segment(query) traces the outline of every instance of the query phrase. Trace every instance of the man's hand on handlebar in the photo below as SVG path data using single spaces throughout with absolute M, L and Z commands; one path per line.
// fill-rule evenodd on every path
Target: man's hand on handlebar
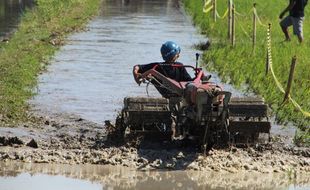
M 141 82 L 142 75 L 143 74 L 139 73 L 139 65 L 138 67 L 137 65 L 133 67 L 133 74 L 135 81 L 138 85 L 140 85 L 142 81 Z
M 133 72 L 134 78 L 137 84 L 140 85 L 142 83 L 146 83 L 146 82 L 151 80 L 152 76 L 150 75 L 149 75 L 146 77 L 142 75 L 142 74 L 137 72 Z
M 152 80 L 152 76 L 150 73 L 148 76 L 144 77 L 144 76 L 140 74 L 138 81 L 139 79 L 139 84 L 138 82 L 139 86 L 141 83 L 146 83 L 147 81 L 151 81 Z
M 133 68 L 133 74 L 135 82 L 139 85 L 142 83 L 146 83 L 147 81 L 151 81 L 153 77 L 151 74 L 150 74 L 146 76 L 145 75 L 140 73 L 140 69 L 138 65 L 135 65 Z

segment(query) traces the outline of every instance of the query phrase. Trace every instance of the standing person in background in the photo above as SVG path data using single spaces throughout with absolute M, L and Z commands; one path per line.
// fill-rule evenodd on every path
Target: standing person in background
M 282 11 L 279 17 L 281 19 L 283 18 L 287 11 L 290 14 L 282 20 L 281 20 L 280 25 L 284 34 L 285 34 L 286 40 L 286 41 L 290 41 L 290 36 L 288 32 L 288 26 L 289 28 L 292 24 L 293 26 L 293 30 L 294 34 L 298 36 L 299 42 L 302 43 L 303 41 L 303 29 L 304 13 L 304 9 L 307 3 L 307 0 L 290 0 L 290 2 L 288 6 Z

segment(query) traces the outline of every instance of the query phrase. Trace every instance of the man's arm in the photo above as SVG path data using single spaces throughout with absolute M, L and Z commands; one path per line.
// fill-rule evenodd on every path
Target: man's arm
M 136 83 L 140 85 L 141 83 L 141 81 L 140 80 L 143 73 L 151 69 L 156 65 L 159 63 L 148 63 L 150 64 L 139 65 L 135 65 L 133 68 L 133 75 L 136 82 Z
M 140 85 L 141 81 L 140 82 L 141 74 L 140 72 L 139 74 L 139 65 L 135 65 L 133 68 L 133 75 L 136 83 Z
M 290 2 L 288 6 L 282 11 L 279 17 L 281 20 L 283 18 L 286 13 L 287 12 L 291 10 L 294 6 L 296 2 L 296 0 L 290 0 Z

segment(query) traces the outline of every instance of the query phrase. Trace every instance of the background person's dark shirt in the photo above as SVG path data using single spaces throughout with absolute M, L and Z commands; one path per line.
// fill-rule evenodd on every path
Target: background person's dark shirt
M 293 17 L 304 17 L 304 9 L 307 3 L 307 0 L 289 0 L 295 2 L 295 4 L 291 10 L 290 11 L 289 15 Z
M 139 67 L 139 73 L 143 74 L 145 72 L 153 68 L 154 68 L 154 66 L 158 65 L 156 69 L 158 72 L 178 82 L 183 81 L 191 81 L 193 80 L 184 67 L 173 67 L 172 65 L 163 63 L 161 62 L 156 62 L 152 63 L 143 65 L 138 65 Z M 163 97 L 168 98 L 174 96 L 178 96 L 166 88 L 161 87 L 154 81 L 152 81 L 152 82 L 156 88 Z M 183 64 L 179 62 L 176 62 L 172 64 L 182 65 L 184 65 Z

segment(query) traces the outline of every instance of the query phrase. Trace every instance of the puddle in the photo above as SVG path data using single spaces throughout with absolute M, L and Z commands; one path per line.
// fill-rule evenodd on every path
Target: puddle
M 32 190 L 43 189 L 47 190 L 52 189 L 62 190 L 63 189 L 87 189 L 91 190 L 104 189 L 148 189 L 152 190 L 165 189 L 285 189 L 298 190 L 309 189 L 310 180 L 309 175 L 298 175 L 296 179 L 289 179 L 288 174 L 269 174 L 263 175 L 256 173 L 241 173 L 235 174 L 225 173 L 189 171 L 151 171 L 143 172 L 121 167 L 111 166 L 79 165 L 75 166 L 69 165 L 35 164 L 26 164 L 15 162 L 0 162 L 0 190 L 10 190 L 21 189 L 26 190 L 30 189 Z
M 75 34 L 69 37 L 68 44 L 62 47 L 53 60 L 46 73 L 40 76 L 38 89 L 38 94 L 32 102 L 37 110 L 44 110 L 50 113 L 65 112 L 78 115 L 85 119 L 99 123 L 103 123 L 104 120 L 110 120 L 114 121 L 117 111 L 121 110 L 123 103 L 123 98 L 127 96 L 146 96 L 146 89 L 145 85 L 139 86 L 135 83 L 132 74 L 132 67 L 136 64 L 143 64 L 162 60 L 160 53 L 160 48 L 163 43 L 168 40 L 176 41 L 181 47 L 181 56 L 179 61 L 190 65 L 195 65 L 195 54 L 197 50 L 193 49 L 194 44 L 208 40 L 199 34 L 190 22 L 190 18 L 185 15 L 177 0 L 170 0 L 166 1 L 156 0 L 151 1 L 143 0 L 137 0 L 133 1 L 125 0 L 103 0 L 100 15 L 91 21 L 87 26 L 88 30 L 84 32 Z M 157 91 L 151 86 L 150 95 L 154 96 L 158 96 Z M 216 77 L 212 80 L 218 81 L 220 80 Z
M 21 173 L 14 177 L 0 177 L 0 188 L 3 190 L 16 190 L 21 189 L 25 190 L 29 189 L 34 190 L 40 189 L 49 190 L 56 190 L 54 189 L 61 190 L 71 189 L 80 190 L 88 189 L 93 190 L 102 189 L 100 184 L 98 183 L 92 183 L 87 181 L 68 178 L 63 176 L 53 176 L 41 174 L 34 174 L 34 175 L 27 173 Z M 6 180 L 1 180 L 1 179 L 5 179 Z

